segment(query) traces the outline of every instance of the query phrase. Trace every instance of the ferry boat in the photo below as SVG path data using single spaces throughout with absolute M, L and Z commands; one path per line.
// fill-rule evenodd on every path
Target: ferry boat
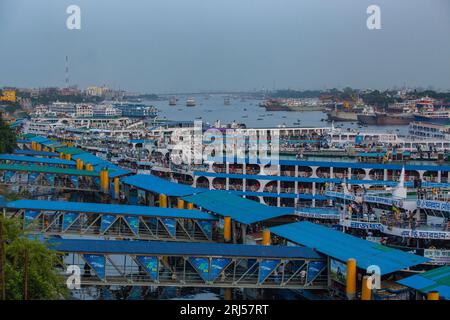
M 189 107 L 195 107 L 196 105 L 195 99 L 193 97 L 189 97 L 186 101 L 186 106 Z
M 177 99 L 174 97 L 173 97 L 169 99 L 169 105 L 172 106 L 176 106 L 177 102 Z

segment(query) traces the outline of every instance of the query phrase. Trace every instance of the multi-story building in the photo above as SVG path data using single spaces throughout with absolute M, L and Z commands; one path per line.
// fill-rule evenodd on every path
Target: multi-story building
M 57 114 L 63 114 L 70 115 L 75 113 L 76 111 L 75 105 L 71 103 L 63 102 L 55 102 L 50 105 L 49 106 L 49 112 L 53 112 Z
M 122 115 L 122 111 L 119 109 L 111 105 L 95 105 L 93 108 L 93 116 L 96 117 L 118 117 Z
M 78 117 L 92 117 L 93 115 L 93 107 L 92 105 L 82 104 L 78 104 L 76 105 L 75 116 Z

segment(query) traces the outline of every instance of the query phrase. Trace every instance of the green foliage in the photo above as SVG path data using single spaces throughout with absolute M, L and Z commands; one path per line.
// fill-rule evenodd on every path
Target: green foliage
M 9 126 L 1 117 L 0 120 L 0 153 L 12 153 L 13 151 L 16 147 L 16 136 L 14 131 Z
M 49 249 L 41 241 L 28 238 L 22 228 L 22 221 L 15 218 L 8 218 L 0 217 L 3 227 L 3 235 L 5 243 L 5 255 L 6 259 L 5 268 L 5 277 L 6 299 L 11 300 L 19 300 L 24 299 L 25 277 L 27 273 L 27 289 L 28 299 L 37 299 L 41 300 L 58 299 L 64 298 L 68 292 L 63 278 L 57 271 L 56 267 L 60 264 L 60 257 L 56 252 Z

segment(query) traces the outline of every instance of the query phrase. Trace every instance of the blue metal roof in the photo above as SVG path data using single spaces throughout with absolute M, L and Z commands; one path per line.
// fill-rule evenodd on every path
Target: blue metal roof
M 209 191 L 194 195 L 183 197 L 185 201 L 191 202 L 202 208 L 222 216 L 229 216 L 234 220 L 244 224 L 250 224 L 285 215 L 289 215 L 294 213 L 294 208 L 275 207 L 264 205 L 252 200 L 242 198 L 225 191 Z
M 210 214 L 196 210 L 192 210 L 171 208 L 164 208 L 143 206 L 127 205 L 107 204 L 76 202 L 50 201 L 41 200 L 19 200 L 17 201 L 9 202 L 6 208 L 15 209 L 42 210 L 49 211 L 79 212 L 88 213 L 108 214 L 117 215 L 133 215 L 159 217 L 167 217 L 193 219 L 204 220 L 217 220 L 217 218 Z
M 197 256 L 241 257 L 268 258 L 289 258 L 320 259 L 319 255 L 311 249 L 298 247 L 275 246 L 248 245 L 213 243 L 176 242 L 144 241 L 93 240 L 77 239 L 53 239 L 48 242 L 54 250 L 65 252 L 96 253 L 103 254 L 126 254 L 149 255 L 174 255 Z
M 47 141 L 51 141 L 48 138 L 40 136 L 36 136 L 29 139 L 29 140 L 33 142 L 41 143 Z
M 97 164 L 97 165 L 93 167 L 94 171 L 99 172 L 104 168 L 108 168 L 109 170 L 108 174 L 109 178 L 113 178 L 129 174 L 132 171 L 124 169 L 120 167 L 108 162 L 104 162 L 104 163 Z
M 108 161 L 92 154 L 87 152 L 78 154 L 72 156 L 73 159 L 78 160 L 76 159 L 81 159 L 85 164 L 88 163 L 92 165 L 93 166 L 95 166 L 102 163 L 108 163 Z
M 164 194 L 170 196 L 184 196 L 193 194 L 204 191 L 201 189 L 197 189 L 186 185 L 175 183 L 152 175 L 139 174 L 123 178 L 123 183 L 136 187 L 136 188 L 160 194 Z
M 313 248 L 319 252 L 331 257 L 345 262 L 350 258 L 356 259 L 356 263 L 359 268 L 364 269 L 372 265 L 376 265 L 380 267 L 381 271 L 381 275 L 387 274 L 429 261 L 429 259 L 385 246 L 349 235 L 327 227 L 304 221 L 270 228 L 271 232 L 292 242 L 308 247 Z
M 38 151 L 32 150 L 26 150 L 16 149 L 15 151 L 14 149 L 14 154 L 18 154 L 33 155 L 39 156 L 54 157 L 59 157 L 59 153 L 55 152 Z
M 426 293 L 430 291 L 438 291 L 440 297 L 450 300 L 450 266 L 444 266 L 424 273 L 405 278 L 397 282 L 400 284 L 410 287 L 416 290 L 421 292 Z
M 30 156 L 20 156 L 12 154 L 0 154 L 0 160 L 5 160 L 23 162 L 32 163 L 53 164 L 62 165 L 75 166 L 75 162 L 73 161 L 61 159 L 57 158 L 58 159 L 50 158 L 38 158 Z

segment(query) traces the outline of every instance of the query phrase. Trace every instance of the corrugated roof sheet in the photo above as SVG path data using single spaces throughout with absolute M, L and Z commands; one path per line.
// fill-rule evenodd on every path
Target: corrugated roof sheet
M 14 149 L 14 154 L 19 154 L 32 155 L 50 157 L 59 157 L 59 153 L 53 152 L 40 151 L 30 150 L 26 150 L 16 149 L 15 151 Z
M 358 267 L 364 269 L 371 265 L 376 265 L 380 267 L 382 275 L 387 274 L 429 261 L 429 259 L 385 246 L 349 235 L 324 226 L 308 222 L 298 222 L 270 228 L 271 232 L 292 242 L 308 247 L 313 248 L 319 252 L 331 257 L 345 262 L 350 258 L 355 258 Z
M 175 183 L 152 175 L 139 174 L 123 178 L 123 183 L 133 186 L 140 189 L 160 194 L 164 194 L 170 196 L 184 196 L 193 194 L 202 191 L 201 189 L 197 189 L 186 185 Z
M 176 255 L 199 256 L 236 257 L 273 258 L 283 258 L 318 259 L 321 257 L 317 253 L 308 248 L 280 246 L 245 245 L 235 244 L 207 243 L 181 242 L 138 241 L 98 240 L 61 239 L 53 239 L 48 242 L 54 250 L 65 252 L 96 253 L 103 254 L 123 254 L 158 255 Z
M 430 291 L 438 291 L 440 296 L 450 301 L 450 266 L 444 266 L 424 273 L 405 278 L 397 282 L 400 284 L 407 286 L 421 292 L 426 293 Z
M 75 147 L 60 147 L 62 148 L 57 148 L 58 153 L 59 152 L 63 152 L 65 154 L 77 155 L 82 153 L 86 153 L 87 152 L 83 150 Z
M 7 204 L 7 208 L 14 209 L 43 210 L 50 211 L 80 212 L 89 213 L 109 214 L 118 215 L 132 215 L 147 216 L 162 217 L 185 218 L 189 218 L 203 220 L 218 220 L 213 215 L 196 210 L 192 210 L 171 208 L 165 208 L 142 206 L 129 205 L 107 204 L 76 202 L 55 201 L 37 200 L 17 200 Z
M 19 171 L 35 172 L 46 173 L 50 173 L 70 175 L 79 176 L 99 176 L 99 173 L 94 171 L 90 171 L 64 168 L 44 166 L 29 165 L 9 164 L 0 164 L 0 170 Z
M 0 154 L 0 160 L 4 160 L 15 161 L 33 163 L 51 164 L 64 165 L 71 166 L 75 166 L 75 162 L 73 161 L 61 159 L 47 158 L 41 158 L 29 156 L 20 156 L 12 154 Z
M 294 214 L 294 208 L 273 207 L 261 204 L 255 201 L 243 198 L 224 191 L 208 191 L 198 194 L 184 197 L 183 199 L 207 210 L 223 216 L 229 216 L 234 220 L 244 224 L 250 224 L 285 215 Z

